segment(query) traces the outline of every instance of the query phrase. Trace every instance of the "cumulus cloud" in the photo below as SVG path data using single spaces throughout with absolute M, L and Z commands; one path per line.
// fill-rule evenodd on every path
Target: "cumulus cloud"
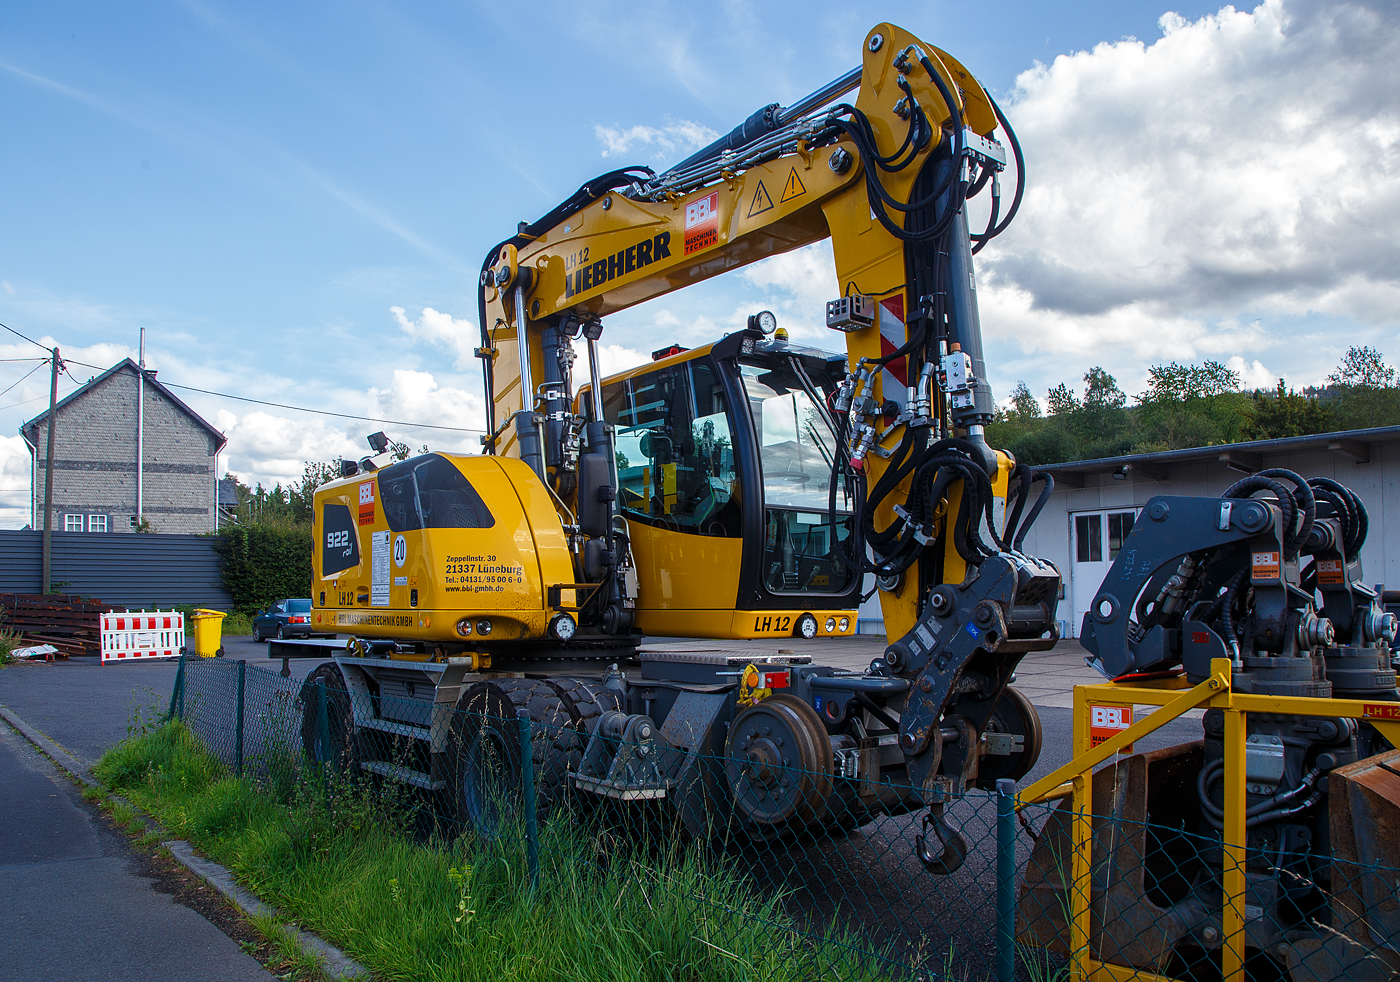
M 480 345 L 480 327 L 476 321 L 463 318 L 455 318 L 451 315 L 426 306 L 418 318 L 409 320 L 403 307 L 393 306 L 390 311 L 401 331 L 412 340 L 445 346 L 456 354 L 455 368 L 464 369 L 475 364 L 474 349 Z
M 306 461 L 328 462 L 340 458 L 357 459 L 371 453 L 364 437 L 375 430 L 384 430 L 388 436 L 417 450 L 426 444 L 430 450 L 459 453 L 479 453 L 485 406 L 480 394 L 444 384 L 431 373 L 396 368 L 389 385 L 360 392 L 337 391 L 324 401 L 340 411 L 378 418 L 426 424 L 421 426 L 348 420 L 259 409 L 242 414 L 219 408 L 209 419 L 229 437 L 223 456 L 228 470 L 246 484 L 287 485 L 300 479 Z
M 30 494 L 31 476 L 31 456 L 23 438 L 17 436 L 0 436 L 0 528 L 21 528 L 28 524 L 31 518 Z
M 606 158 L 632 154 L 645 150 L 658 160 L 673 157 L 679 153 L 696 150 L 716 140 L 720 134 L 710 128 L 689 120 L 676 120 L 668 117 L 665 125 L 660 127 L 637 125 L 626 127 L 595 126 L 595 134 L 602 148 L 601 155 Z
M 1163 347 L 1160 334 L 1143 331 L 1135 340 L 1118 337 L 1112 327 L 1129 311 L 1209 319 L 1250 309 L 1291 316 L 1316 313 L 1346 316 L 1370 323 L 1393 322 L 1400 295 L 1400 139 L 1400 23 L 1388 7 L 1309 0 L 1268 0 L 1249 12 L 1228 7 L 1193 22 L 1171 13 L 1161 17 L 1162 37 L 1149 44 L 1130 38 L 1057 58 L 1019 75 L 1009 111 L 1029 161 L 1026 200 L 1014 226 L 983 254 L 990 285 L 1029 294 L 1034 312 L 1070 318 L 1089 344 L 1126 340 L 1144 357 Z

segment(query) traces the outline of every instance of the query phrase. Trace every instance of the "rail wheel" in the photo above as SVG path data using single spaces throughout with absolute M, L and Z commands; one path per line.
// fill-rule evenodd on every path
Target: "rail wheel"
M 448 734 L 448 791 L 453 812 L 458 821 L 485 838 L 496 839 L 520 813 L 521 781 L 519 738 L 514 704 L 498 683 L 480 682 L 470 687 L 459 701 Z
M 825 729 L 813 709 L 797 697 L 784 693 L 773 695 L 742 711 L 733 721 L 726 744 L 726 775 L 736 809 L 756 837 L 766 840 L 797 833 L 823 821 L 833 786 L 832 755 Z
M 347 775 L 355 773 L 357 762 L 356 732 L 346 683 L 339 667 L 333 663 L 319 665 L 309 674 L 301 689 L 302 719 L 301 731 L 303 747 L 308 759 L 338 775 Z M 326 701 L 324 731 L 321 725 L 321 709 L 319 703 L 323 694 Z
M 1026 775 L 1035 765 L 1040 755 L 1043 741 L 1041 722 L 1035 707 L 1023 693 L 1008 685 L 998 700 L 984 730 L 985 734 L 999 734 L 1022 737 L 1022 748 L 1008 756 L 998 755 L 984 755 L 979 762 L 978 785 L 989 789 L 995 787 L 996 780 L 1004 778 L 1018 780 Z

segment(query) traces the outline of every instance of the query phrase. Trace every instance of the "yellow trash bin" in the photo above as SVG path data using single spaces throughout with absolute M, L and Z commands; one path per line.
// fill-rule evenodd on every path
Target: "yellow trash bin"
M 223 654 L 221 642 L 222 621 L 227 614 L 218 611 L 205 609 L 196 609 L 188 619 L 193 622 L 194 652 L 203 657 L 215 657 Z

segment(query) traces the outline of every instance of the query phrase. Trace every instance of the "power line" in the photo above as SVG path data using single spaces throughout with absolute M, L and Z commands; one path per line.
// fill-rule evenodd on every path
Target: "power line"
M 11 333 L 39 347 L 44 350 L 49 351 L 48 347 L 40 343 L 3 323 L 0 323 L 0 326 Z
M 41 361 L 14 383 L 0 391 L 0 395 L 4 394 L 17 386 L 21 383 L 36 371 L 43 367 L 47 362 Z
M 277 408 L 341 418 L 403 426 L 467 433 L 485 433 L 484 429 L 455 427 L 361 416 L 278 403 L 204 389 L 171 382 L 163 379 L 159 382 L 166 386 L 218 397 Z M 99 366 L 91 365 L 70 359 L 64 359 L 64 363 L 105 371 Z
M 26 362 L 35 361 L 48 362 L 47 358 L 43 359 L 27 358 L 14 358 L 10 359 L 0 359 L 0 363 L 5 363 Z

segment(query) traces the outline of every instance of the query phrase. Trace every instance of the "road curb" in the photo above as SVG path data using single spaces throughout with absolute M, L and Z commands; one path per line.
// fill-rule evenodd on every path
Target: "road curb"
M 241 886 L 225 867 L 198 855 L 186 840 L 170 840 L 161 842 L 176 860 L 223 895 L 246 915 L 271 917 L 285 923 L 278 911 Z M 56 743 L 6 707 L 0 706 L 0 717 L 39 749 L 57 765 L 86 785 L 105 790 L 88 768 Z M 333 979 L 371 979 L 370 971 L 330 943 L 289 923 L 302 947 L 320 956 L 324 960 L 326 974 Z M 149 828 L 163 832 L 154 819 L 143 815 Z

